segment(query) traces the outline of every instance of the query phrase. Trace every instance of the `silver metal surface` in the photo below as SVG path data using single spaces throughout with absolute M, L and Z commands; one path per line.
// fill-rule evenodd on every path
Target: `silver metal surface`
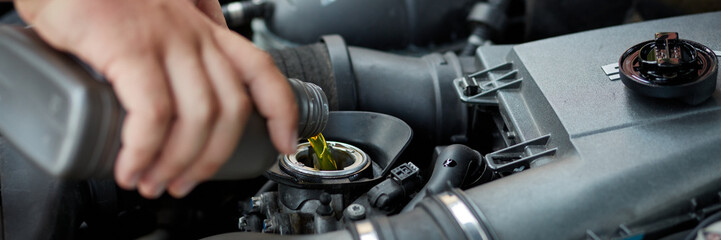
M 370 160 L 367 154 L 357 147 L 344 143 L 332 141 L 328 141 L 328 143 L 333 149 L 333 151 L 338 151 L 345 152 L 352 159 L 352 163 L 341 170 L 321 170 L 310 167 L 298 161 L 296 156 L 308 150 L 310 143 L 305 143 L 299 144 L 295 154 L 291 155 L 284 155 L 280 162 L 285 168 L 305 175 L 329 178 L 340 178 L 349 176 L 355 174 L 364 170 L 370 166 Z
M 478 240 L 485 240 L 490 239 L 487 234 L 482 228 L 480 223 L 471 210 L 459 197 L 454 194 L 446 192 L 441 194 L 437 196 L 440 201 L 445 205 L 451 214 L 455 219 L 461 228 L 465 235 L 467 239 Z
M 243 16 L 243 6 L 241 2 L 232 2 L 227 5 L 227 9 L 230 18 L 233 23 L 231 24 L 235 24 L 240 23 L 241 20 L 242 22 Z
M 355 226 L 360 240 L 379 240 L 379 239 L 378 235 L 373 226 L 371 222 L 367 220 L 363 221 L 357 222 Z
M 619 68 L 619 64 L 617 63 L 611 63 L 613 64 L 608 64 L 601 67 L 610 80 L 615 81 L 613 80 L 618 80 L 620 79 Z

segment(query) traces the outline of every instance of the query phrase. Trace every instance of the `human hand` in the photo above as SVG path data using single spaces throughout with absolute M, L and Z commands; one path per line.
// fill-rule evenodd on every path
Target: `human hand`
M 167 189 L 175 197 L 185 196 L 196 184 L 211 177 L 233 152 L 247 118 L 253 107 L 265 118 L 275 147 L 283 153 L 293 153 L 297 139 L 297 109 L 289 86 L 268 55 L 222 25 L 224 21 L 217 1 L 211 0 L 188 1 L 178 0 L 16 0 L 16 7 L 26 21 L 32 24 L 40 36 L 56 48 L 73 53 L 107 77 L 126 112 L 122 134 L 122 148 L 115 164 L 115 178 L 119 186 L 126 189 L 138 188 L 142 196 L 156 198 Z

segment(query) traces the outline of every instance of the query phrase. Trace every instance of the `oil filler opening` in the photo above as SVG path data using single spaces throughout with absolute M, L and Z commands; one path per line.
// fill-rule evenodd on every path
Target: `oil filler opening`
M 321 170 L 314 168 L 313 159 L 315 155 L 310 147 L 310 143 L 302 143 L 297 146 L 296 154 L 291 155 L 284 155 L 280 164 L 284 168 L 292 173 L 325 178 L 341 178 L 351 176 L 359 173 L 366 169 L 370 166 L 370 160 L 367 154 L 360 149 L 352 145 L 344 143 L 332 141 L 328 141 L 329 146 L 333 149 L 332 156 L 335 160 L 338 166 L 338 170 Z

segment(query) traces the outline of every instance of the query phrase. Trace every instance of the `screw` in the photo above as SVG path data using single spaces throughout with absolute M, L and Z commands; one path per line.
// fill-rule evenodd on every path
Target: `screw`
M 365 218 L 366 216 L 366 211 L 365 207 L 359 204 L 353 204 L 349 205 L 345 210 L 344 216 L 345 214 L 349 219 L 354 220 L 360 220 Z

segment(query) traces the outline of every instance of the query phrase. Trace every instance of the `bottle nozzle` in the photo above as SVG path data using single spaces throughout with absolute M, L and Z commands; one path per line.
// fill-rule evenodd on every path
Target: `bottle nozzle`
M 298 112 L 299 116 L 298 123 L 298 136 L 303 139 L 309 138 L 318 135 L 325 127 L 328 121 L 329 111 L 328 101 L 326 95 L 320 87 L 312 83 L 301 81 L 297 79 L 290 78 L 288 80 L 295 95 L 298 106 Z

